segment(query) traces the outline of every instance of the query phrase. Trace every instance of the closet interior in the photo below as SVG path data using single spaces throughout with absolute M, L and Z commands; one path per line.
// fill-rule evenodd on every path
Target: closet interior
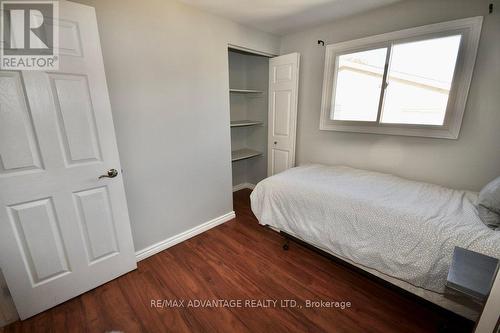
M 237 189 L 258 183 L 267 176 L 268 144 L 268 113 L 269 61 L 268 57 L 229 48 L 228 48 L 230 96 L 230 114 L 233 188 Z

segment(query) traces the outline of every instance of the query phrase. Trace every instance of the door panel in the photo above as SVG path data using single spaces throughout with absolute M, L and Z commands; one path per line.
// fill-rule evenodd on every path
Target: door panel
M 49 198 L 11 206 L 9 208 L 10 221 L 15 232 L 18 247 L 22 250 L 23 260 L 29 274 L 33 286 L 43 283 L 52 278 L 54 278 L 69 271 L 68 259 L 66 255 L 52 199 Z
M 0 76 L 0 174 L 25 170 L 38 169 L 42 168 L 42 164 L 40 160 L 37 141 L 35 136 L 30 112 L 26 103 L 26 96 L 24 92 L 24 86 L 19 72 L 11 72 L 1 71 Z
M 286 150 L 274 149 L 272 151 L 272 158 L 271 158 L 273 165 L 272 164 L 272 169 L 274 172 L 274 174 L 279 173 L 291 167 L 289 163 L 290 159 L 289 155 L 290 155 L 289 151 Z
M 60 68 L 57 72 L 23 71 L 0 72 L 0 245 L 0 264 L 20 316 L 24 319 L 98 286 L 135 268 L 136 262 L 122 177 L 97 179 L 111 169 L 121 170 L 97 29 L 94 8 L 66 1 L 60 1 Z
M 62 55 L 67 56 L 82 57 L 82 47 L 80 37 L 78 30 L 78 23 L 60 19 L 58 26 L 59 28 L 59 54 Z
M 275 84 L 278 83 L 284 83 L 289 82 L 292 80 L 293 76 L 294 63 L 289 63 L 287 64 L 277 65 L 274 70 L 273 80 Z
M 79 215 L 79 219 L 85 239 L 86 250 L 88 255 L 89 263 L 92 264 L 105 257 L 119 253 L 117 246 L 113 217 L 111 213 L 111 208 L 109 202 L 109 195 L 106 187 L 99 188 L 82 191 L 74 194 Z
M 297 109 L 298 83 L 299 75 L 299 63 L 300 55 L 297 53 L 286 55 L 270 59 L 269 87 L 269 148 L 268 175 L 270 176 L 283 171 L 294 166 L 295 162 L 295 152 Z
M 272 97 L 274 101 L 273 109 L 274 111 L 274 117 L 273 136 L 281 136 L 285 137 L 289 136 L 290 132 L 291 101 L 292 91 L 288 90 L 282 91 L 274 91 Z
M 100 160 L 100 149 L 96 132 L 95 116 L 91 104 L 87 79 L 83 76 L 67 75 L 58 75 L 50 74 L 51 86 L 57 111 L 59 126 L 65 150 L 67 163 L 72 164 L 84 162 Z

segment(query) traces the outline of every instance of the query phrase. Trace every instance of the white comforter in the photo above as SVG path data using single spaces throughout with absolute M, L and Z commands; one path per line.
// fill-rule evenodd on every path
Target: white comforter
M 434 185 L 406 180 L 395 176 L 338 166 L 308 165 L 292 169 L 264 180 L 257 185 L 251 196 L 251 208 L 261 224 L 269 225 L 296 235 L 305 241 L 362 265 L 423 288 L 441 293 L 445 285 L 454 247 L 458 246 L 500 258 L 500 232 L 489 229 L 479 219 L 474 203 L 477 198 L 477 193 L 449 189 Z

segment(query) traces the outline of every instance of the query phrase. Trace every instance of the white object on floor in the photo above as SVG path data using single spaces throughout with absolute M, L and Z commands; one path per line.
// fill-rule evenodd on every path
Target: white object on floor
M 493 333 L 496 327 L 496 332 L 498 333 L 498 327 L 500 303 L 500 274 L 497 273 L 490 295 L 485 305 L 478 322 L 474 332 L 477 333 Z

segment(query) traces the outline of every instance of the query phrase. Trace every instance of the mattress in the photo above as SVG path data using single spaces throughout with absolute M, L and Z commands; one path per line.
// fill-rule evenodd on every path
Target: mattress
M 266 225 L 291 233 L 312 244 L 340 257 L 421 288 L 440 293 L 444 291 L 447 276 L 455 245 L 500 259 L 500 232 L 489 229 L 478 217 L 475 203 L 478 193 L 450 189 L 435 185 L 407 180 L 391 175 L 355 169 L 342 166 L 306 165 L 288 170 L 264 180 L 257 185 L 251 195 L 251 207 L 260 224 Z

